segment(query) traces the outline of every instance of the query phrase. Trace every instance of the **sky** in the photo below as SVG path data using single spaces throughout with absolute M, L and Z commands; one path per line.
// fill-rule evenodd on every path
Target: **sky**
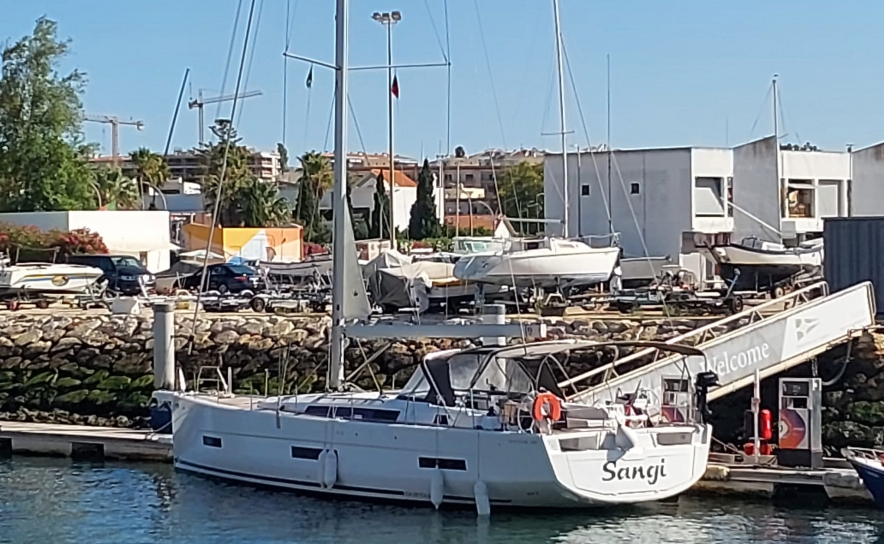
M 635 0 L 629 1 L 561 0 L 561 24 L 566 53 L 566 116 L 569 146 L 597 145 L 607 141 L 606 57 L 610 55 L 611 145 L 616 148 L 659 146 L 730 146 L 773 133 L 771 79 L 778 74 L 783 139 L 840 151 L 849 143 L 860 147 L 884 140 L 884 53 L 878 39 L 884 18 L 884 2 L 805 0 L 801 2 L 678 0 Z M 396 154 L 432 158 L 462 145 L 470 154 L 488 148 L 535 147 L 560 151 L 553 12 L 551 0 L 448 0 L 448 40 L 444 0 L 350 0 L 350 65 L 375 67 L 386 63 L 386 30 L 371 18 L 372 12 L 400 10 L 403 18 L 392 30 L 394 64 L 444 63 L 450 46 L 450 94 L 446 67 L 403 68 L 396 71 L 401 96 L 394 103 Z M 60 37 L 71 39 L 72 54 L 59 66 L 62 73 L 76 68 L 88 74 L 83 102 L 86 113 L 144 120 L 144 131 L 122 126 L 120 136 L 122 152 L 145 146 L 161 152 L 165 145 L 183 75 L 191 69 L 184 102 L 202 89 L 206 97 L 233 92 L 251 0 L 0 0 L 0 40 L 12 42 L 31 32 L 38 16 L 56 20 Z M 334 2 L 330 0 L 256 0 L 242 89 L 262 91 L 262 95 L 240 101 L 235 125 L 245 144 L 268 151 L 284 140 L 292 155 L 332 147 L 330 126 L 334 73 L 316 65 L 310 89 L 305 83 L 311 65 L 282 57 L 284 51 L 330 63 L 334 58 Z M 352 72 L 350 87 L 351 110 L 350 151 L 386 152 L 388 83 L 384 69 Z M 174 128 L 172 148 L 191 148 L 198 143 L 197 112 L 184 105 Z M 110 126 L 86 123 L 85 136 L 110 153 Z M 231 103 L 205 106 L 206 121 L 230 116 Z M 234 33 L 233 59 L 227 63 Z

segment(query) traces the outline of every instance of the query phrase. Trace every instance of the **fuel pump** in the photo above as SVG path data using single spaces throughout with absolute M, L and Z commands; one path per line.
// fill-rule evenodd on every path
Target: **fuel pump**
M 779 447 L 777 451 L 777 458 L 779 465 L 793 467 L 808 467 L 814 469 L 822 468 L 823 463 L 821 411 L 822 405 L 822 380 L 818 378 L 780 378 L 779 383 L 779 419 L 778 423 Z

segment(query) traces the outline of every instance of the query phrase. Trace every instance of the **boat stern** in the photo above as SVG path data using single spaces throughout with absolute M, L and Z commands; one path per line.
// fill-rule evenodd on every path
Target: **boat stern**
M 603 505 L 635 503 L 667 499 L 679 495 L 694 485 L 706 472 L 711 438 L 711 427 L 704 425 L 638 429 L 621 427 L 616 430 L 602 430 L 591 432 L 556 434 L 545 437 L 545 444 L 559 484 L 579 501 Z

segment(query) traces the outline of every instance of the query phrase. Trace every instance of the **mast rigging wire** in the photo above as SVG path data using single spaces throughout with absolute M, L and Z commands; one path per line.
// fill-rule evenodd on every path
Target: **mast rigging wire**
M 223 96 L 225 93 L 227 80 L 234 50 L 236 38 L 243 0 L 239 0 L 232 30 L 230 40 L 225 68 L 222 80 L 219 96 Z M 216 106 L 215 117 L 217 119 L 220 115 L 221 102 L 219 101 Z
M 244 67 L 248 48 L 250 32 L 255 8 L 256 0 L 251 0 L 240 62 L 236 80 L 234 96 L 232 100 L 230 119 L 226 134 L 223 157 L 212 217 L 212 223 L 210 227 L 205 256 L 202 269 L 199 288 L 194 310 L 193 325 L 189 340 L 189 351 L 192 351 L 203 291 L 207 283 L 207 271 L 216 225 L 218 224 L 222 190 L 225 180 L 231 140 L 230 136 L 234 126 L 233 122 L 236 113 L 240 88 L 242 83 Z
M 245 77 L 243 87 L 247 89 L 250 77 L 251 70 L 253 65 L 253 61 L 257 44 L 258 36 L 263 12 L 264 2 L 266 0 L 260 0 L 258 6 L 258 10 L 251 42 L 251 50 L 249 54 L 249 58 L 247 64 Z M 244 108 L 244 104 L 238 111 L 237 124 L 239 124 L 241 119 Z

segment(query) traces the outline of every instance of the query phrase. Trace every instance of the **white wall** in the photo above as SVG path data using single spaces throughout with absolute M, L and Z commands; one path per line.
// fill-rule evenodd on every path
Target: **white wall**
M 877 216 L 884 215 L 884 142 L 856 151 L 852 153 L 852 188 L 850 192 L 849 214 L 855 216 Z
M 87 211 L 10 213 L 0 214 L 0 223 L 10 223 L 18 225 L 32 225 L 44 230 L 57 229 L 67 231 L 84 228 L 101 236 L 110 253 L 126 254 L 145 258 L 145 264 L 150 271 L 155 272 L 169 269 L 171 244 L 169 212 L 165 211 Z
M 410 220 L 411 207 L 416 200 L 417 192 L 417 187 L 400 187 L 396 186 L 393 197 L 395 227 L 401 230 L 407 230 Z M 358 186 L 352 187 L 350 196 L 354 209 L 364 208 L 373 211 L 374 207 L 375 179 L 371 177 Z M 332 191 L 326 191 L 320 202 L 320 210 L 331 210 L 331 203 Z
M 692 176 L 690 147 L 668 149 L 615 151 L 612 160 L 610 194 L 613 230 L 620 233 L 622 246 L 626 256 L 645 256 L 645 246 L 649 256 L 668 256 L 675 259 L 681 249 L 681 233 L 691 229 Z M 590 153 L 586 152 L 579 155 L 579 172 L 577 154 L 569 154 L 570 218 L 572 235 L 603 235 L 608 233 L 608 216 L 605 204 L 608 198 L 607 154 L 603 152 Z M 561 219 L 563 210 L 562 187 L 562 154 L 547 154 L 544 160 L 544 176 L 546 219 Z M 561 232 L 559 225 L 550 225 L 550 232 Z M 632 183 L 638 183 L 638 194 L 632 194 Z
M 692 227 L 695 232 L 712 233 L 719 233 L 732 232 L 734 228 L 733 213 L 727 202 L 727 190 L 728 178 L 733 178 L 733 150 L 728 148 L 692 148 L 691 153 L 691 165 L 694 185 L 697 178 L 716 178 L 722 180 L 721 203 L 724 215 L 719 217 L 697 215 L 697 204 L 694 191 L 692 193 Z

